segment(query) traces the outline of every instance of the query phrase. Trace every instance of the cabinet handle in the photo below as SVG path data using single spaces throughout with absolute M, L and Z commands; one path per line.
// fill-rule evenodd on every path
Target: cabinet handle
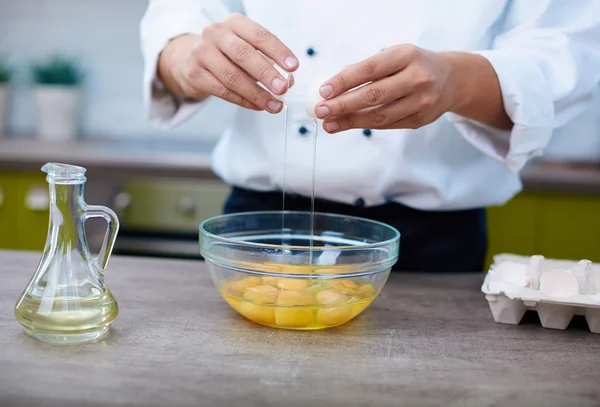
M 47 188 L 35 187 L 29 190 L 26 196 L 25 200 L 25 204 L 26 208 L 32 211 L 45 211 L 49 209 L 49 199 L 48 192 Z
M 3 205 L 4 201 L 4 196 L 2 188 L 0 188 L 0 209 Z
M 116 195 L 114 199 L 114 204 L 115 210 L 118 214 L 122 214 L 131 204 L 132 199 L 130 194 L 126 192 L 121 192 Z
M 187 196 L 185 196 L 180 199 L 178 206 L 179 211 L 184 215 L 187 216 L 191 216 L 195 214 L 196 212 L 196 205 L 194 201 L 191 197 Z

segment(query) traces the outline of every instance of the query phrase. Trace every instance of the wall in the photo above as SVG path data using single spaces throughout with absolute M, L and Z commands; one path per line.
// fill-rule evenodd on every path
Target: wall
M 5 54 L 18 66 L 11 119 L 8 127 L 14 132 L 33 132 L 35 124 L 35 116 L 28 70 L 29 61 L 43 59 L 51 53 L 57 51 L 80 57 L 88 71 L 85 86 L 85 106 L 82 129 L 85 136 L 132 137 L 150 137 L 158 135 L 145 121 L 142 103 L 142 89 L 141 78 L 143 66 L 139 43 L 139 23 L 148 0 L 0 0 L 0 53 Z M 223 101 L 215 101 L 189 122 L 173 131 L 169 136 L 214 138 L 223 131 L 226 121 L 213 118 L 232 113 L 232 108 Z M 234 8 L 240 3 L 236 0 L 229 0 L 230 5 Z

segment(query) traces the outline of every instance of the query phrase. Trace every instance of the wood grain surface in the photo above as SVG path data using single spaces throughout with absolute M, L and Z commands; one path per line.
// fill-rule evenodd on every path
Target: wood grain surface
M 600 406 L 600 336 L 589 333 L 585 321 L 577 318 L 565 332 L 543 329 L 534 315 L 518 326 L 495 324 L 480 288 L 483 275 L 393 274 L 379 298 L 363 315 L 342 327 L 316 332 L 297 332 L 260 327 L 245 320 L 227 306 L 212 285 L 203 262 L 116 257 L 111 260 L 106 280 L 120 304 L 120 314 L 105 341 L 83 345 L 59 346 L 40 343 L 24 335 L 13 314 L 14 303 L 34 271 L 40 254 L 0 251 L 0 406 L 86 407 L 91 406 L 402 406 Z

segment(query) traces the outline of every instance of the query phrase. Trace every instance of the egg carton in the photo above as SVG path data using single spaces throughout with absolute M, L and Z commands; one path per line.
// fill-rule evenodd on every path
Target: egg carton
M 587 260 L 574 261 L 547 259 L 539 255 L 528 257 L 506 254 L 501 254 L 494 257 L 494 262 L 487 275 L 481 288 L 487 299 L 494 319 L 497 323 L 508 324 L 519 324 L 527 310 L 535 310 L 538 314 L 541 324 L 545 328 L 562 330 L 566 329 L 574 315 L 580 315 L 585 317 L 591 332 L 600 334 L 600 264 L 595 264 Z

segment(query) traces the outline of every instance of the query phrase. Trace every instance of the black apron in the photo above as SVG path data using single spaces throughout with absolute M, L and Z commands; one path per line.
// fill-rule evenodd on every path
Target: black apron
M 320 199 L 315 199 L 315 211 L 354 216 L 382 222 L 392 226 L 401 231 L 399 259 L 393 269 L 400 271 L 431 272 L 483 272 L 487 247 L 487 235 L 485 209 L 479 209 L 452 211 L 423 211 L 414 209 L 398 203 L 392 203 L 371 207 L 364 207 L 360 205 L 348 205 Z M 260 192 L 234 187 L 224 207 L 224 213 L 228 214 L 249 211 L 269 211 L 282 209 L 282 192 Z M 286 210 L 299 211 L 310 211 L 312 201 L 307 197 L 286 194 Z

